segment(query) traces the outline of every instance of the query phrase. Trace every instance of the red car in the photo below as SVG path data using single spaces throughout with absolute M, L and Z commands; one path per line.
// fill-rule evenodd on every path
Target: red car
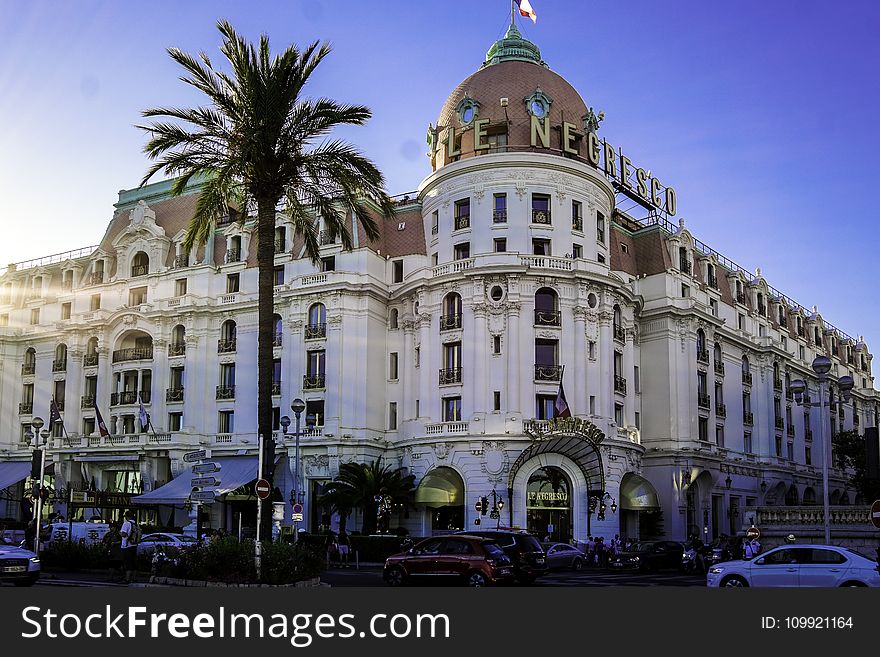
M 419 578 L 445 578 L 462 582 L 469 586 L 478 587 L 495 584 L 511 579 L 513 575 L 512 565 L 508 556 L 491 540 L 483 537 L 466 535 L 431 537 L 420 542 L 406 552 L 391 556 L 386 560 L 383 577 L 389 586 L 399 586 Z

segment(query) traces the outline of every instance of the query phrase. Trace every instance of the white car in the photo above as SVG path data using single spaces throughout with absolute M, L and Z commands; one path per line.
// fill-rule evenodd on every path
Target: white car
M 38 580 L 41 570 L 40 558 L 32 551 L 13 544 L 0 536 L 0 582 L 10 581 L 17 586 L 31 586 Z
M 183 549 L 194 546 L 198 543 L 195 538 L 188 535 L 160 532 L 143 535 L 140 542 L 137 546 L 137 553 L 151 553 L 159 546 L 167 548 Z
M 877 562 L 851 549 L 836 546 L 803 544 L 795 544 L 778 547 L 750 560 L 725 561 L 710 567 L 707 576 L 707 587 L 838 587 L 845 586 L 868 587 L 880 587 L 880 573 Z

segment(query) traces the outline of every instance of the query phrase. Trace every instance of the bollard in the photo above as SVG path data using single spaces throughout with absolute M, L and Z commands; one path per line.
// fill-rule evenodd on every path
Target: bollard
M 356 550 L 355 553 L 356 570 L 359 570 L 359 551 Z

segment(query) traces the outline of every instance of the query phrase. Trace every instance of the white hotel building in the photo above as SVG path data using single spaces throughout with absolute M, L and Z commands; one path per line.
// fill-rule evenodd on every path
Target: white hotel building
M 746 527 L 761 506 L 808 505 L 821 500 L 822 449 L 818 408 L 805 412 L 788 394 L 787 381 L 801 377 L 818 396 L 810 364 L 818 353 L 833 358 L 833 376 L 854 376 L 853 403 L 834 421 L 834 430 L 876 426 L 878 404 L 868 347 L 782 294 L 694 238 L 689 230 L 656 208 L 641 220 L 617 210 L 622 181 L 591 162 L 589 150 L 598 123 L 576 90 L 543 63 L 537 48 L 512 30 L 490 50 L 484 65 L 455 89 L 444 104 L 432 136 L 431 171 L 414 194 L 399 198 L 399 212 L 373 244 L 356 227 L 353 252 L 323 239 L 320 268 L 308 261 L 285 216 L 278 214 L 276 231 L 277 415 L 286 415 L 295 396 L 306 400 L 302 454 L 307 529 L 335 523 L 315 500 L 343 462 L 382 459 L 417 476 L 414 508 L 395 511 L 391 523 L 416 535 L 474 526 L 476 501 L 495 492 L 506 503 L 497 522 L 567 539 L 598 536 L 716 536 Z M 191 475 L 181 456 L 201 446 L 223 465 L 217 503 L 210 506 L 210 524 L 236 533 L 239 523 L 253 526 L 255 503 L 247 485 L 256 477 L 257 279 L 252 221 L 221 220 L 207 246 L 187 258 L 179 248 L 194 207 L 196 191 L 172 198 L 166 182 L 120 193 L 112 219 L 98 246 L 9 266 L 0 279 L 0 518 L 17 518 L 30 464 L 30 422 L 37 415 L 48 420 L 51 397 L 57 399 L 68 436 L 53 426 L 46 456 L 55 489 L 94 489 L 105 517 L 135 501 L 148 519 L 179 526 L 188 522 L 184 509 Z M 278 432 L 277 482 L 286 501 L 292 489 L 293 439 Z M 564 366 L 565 394 L 575 421 L 548 427 Z M 843 472 L 831 468 L 832 505 L 858 501 Z M 152 419 L 151 431 L 140 431 L 138 395 Z M 96 405 L 112 436 L 96 431 Z

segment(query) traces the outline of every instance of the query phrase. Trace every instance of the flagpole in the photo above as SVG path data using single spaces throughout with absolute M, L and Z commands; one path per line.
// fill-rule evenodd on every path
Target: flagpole
M 515 17 L 516 5 L 515 0 L 511 0 L 511 25 L 515 25 Z

